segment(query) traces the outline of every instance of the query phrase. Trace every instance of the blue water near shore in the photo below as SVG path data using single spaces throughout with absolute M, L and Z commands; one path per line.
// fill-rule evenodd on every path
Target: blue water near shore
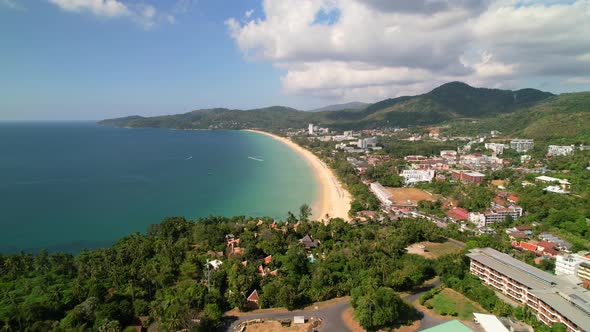
M 288 211 L 296 212 L 302 203 L 310 204 L 316 199 L 317 186 L 311 169 L 304 159 L 282 143 L 260 134 L 237 131 L 185 131 L 162 129 L 130 129 L 106 127 L 86 122 L 65 123 L 0 123 L 0 253 L 13 253 L 21 250 L 34 252 L 44 248 L 53 251 L 77 252 L 83 248 L 94 248 L 111 245 L 119 238 L 134 232 L 144 232 L 150 224 L 157 223 L 167 216 L 184 216 L 191 219 L 209 215 L 245 215 L 284 218 Z

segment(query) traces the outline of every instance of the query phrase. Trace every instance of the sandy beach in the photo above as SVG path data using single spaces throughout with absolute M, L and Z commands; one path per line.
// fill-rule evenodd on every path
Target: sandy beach
M 351 200 L 351 195 L 342 186 L 330 168 L 311 152 L 305 149 L 293 142 L 289 139 L 265 132 L 256 130 L 245 130 L 268 136 L 285 144 L 301 155 L 313 169 L 315 177 L 319 184 L 317 201 L 312 204 L 312 215 L 314 219 L 319 220 L 326 219 L 326 214 L 330 217 L 339 217 L 345 220 L 349 220 L 348 212 L 350 208 Z

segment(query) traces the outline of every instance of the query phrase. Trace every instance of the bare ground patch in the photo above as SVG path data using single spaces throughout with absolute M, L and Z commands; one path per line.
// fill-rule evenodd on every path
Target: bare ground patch
M 312 327 L 312 323 L 309 322 L 304 324 L 299 324 L 293 325 L 286 327 L 287 326 L 282 326 L 280 322 L 272 320 L 268 320 L 264 322 L 256 324 L 248 325 L 245 330 L 245 332 L 306 332 L 311 331 Z
M 430 242 L 422 242 L 413 244 L 406 248 L 408 253 L 420 255 L 426 258 L 433 259 L 449 254 L 460 252 L 462 249 L 457 245 L 451 242 L 444 242 L 440 243 Z
M 390 199 L 394 205 L 403 205 L 416 204 L 419 200 L 436 201 L 438 197 L 418 188 L 387 188 L 387 190 L 391 195 Z
M 353 313 L 353 309 L 354 308 L 350 307 L 344 311 L 342 315 L 342 318 L 345 323 L 349 329 L 353 332 L 363 332 L 365 331 L 359 323 L 354 319 Z

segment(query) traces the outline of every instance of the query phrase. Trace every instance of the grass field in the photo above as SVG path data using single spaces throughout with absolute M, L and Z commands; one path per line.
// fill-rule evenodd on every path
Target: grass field
M 414 205 L 421 200 L 436 201 L 437 197 L 431 194 L 419 189 L 415 188 L 387 188 L 387 191 L 392 195 L 390 199 L 394 205 L 408 205 L 412 204 Z
M 427 301 L 426 305 L 430 305 L 433 307 L 433 311 L 441 315 L 450 315 L 454 312 L 459 319 L 464 320 L 473 320 L 473 312 L 486 312 L 481 306 L 468 299 L 461 294 L 451 289 L 445 288 L 438 294 L 434 296 L 431 300 Z
M 449 254 L 455 253 L 461 251 L 461 248 L 454 244 L 450 242 L 437 243 L 433 242 L 419 242 L 421 243 L 416 243 L 406 248 L 408 251 L 408 253 L 420 255 L 426 258 L 433 259 Z M 424 245 L 424 248 L 419 247 Z

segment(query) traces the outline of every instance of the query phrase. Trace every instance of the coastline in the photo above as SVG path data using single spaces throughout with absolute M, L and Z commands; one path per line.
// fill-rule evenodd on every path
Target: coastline
M 305 159 L 312 169 L 319 186 L 317 200 L 311 204 L 312 212 L 312 218 L 316 220 L 323 220 L 327 214 L 331 218 L 338 217 L 348 221 L 349 219 L 348 213 L 351 203 L 351 196 L 338 180 L 330 168 L 315 155 L 310 151 L 300 146 L 287 138 L 272 134 L 264 131 L 247 129 L 246 131 L 260 134 L 268 136 L 286 145 Z

